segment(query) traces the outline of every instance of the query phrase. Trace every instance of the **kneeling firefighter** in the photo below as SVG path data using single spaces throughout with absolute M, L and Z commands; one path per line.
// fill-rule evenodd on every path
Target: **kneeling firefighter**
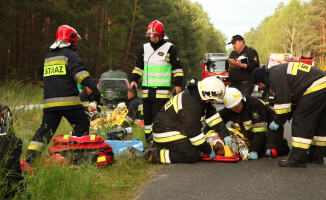
M 149 162 L 158 163 L 191 163 L 198 162 L 200 159 L 201 152 L 211 157 L 209 158 L 215 158 L 215 154 L 210 145 L 206 140 L 202 131 L 202 125 L 204 121 L 223 138 L 226 144 L 232 146 L 232 140 L 226 127 L 212 103 L 210 102 L 224 96 L 225 91 L 225 87 L 222 81 L 216 77 L 209 77 L 198 82 L 194 80 L 191 80 L 185 91 L 176 95 L 168 101 L 162 109 L 158 113 L 153 125 L 153 142 L 148 145 L 145 150 L 145 157 Z
M 282 125 L 276 132 L 268 128 L 268 125 L 273 121 L 276 114 L 270 107 L 266 105 L 260 100 L 254 97 L 250 96 L 243 96 L 241 92 L 237 89 L 228 87 L 226 90 L 224 98 L 223 98 L 225 106 L 219 113 L 225 124 L 230 121 L 231 121 L 234 128 L 242 133 L 244 137 L 248 139 L 250 144 L 249 149 L 249 159 L 258 159 L 258 157 L 266 155 L 268 157 L 286 156 L 290 150 L 287 144 L 287 140 L 283 138 L 284 129 Z

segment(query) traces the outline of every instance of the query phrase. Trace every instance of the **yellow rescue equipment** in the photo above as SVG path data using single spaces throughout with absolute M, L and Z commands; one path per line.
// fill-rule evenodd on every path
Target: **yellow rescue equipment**
M 118 126 L 122 125 L 122 124 L 126 117 L 128 113 L 128 111 L 127 107 L 124 102 L 123 103 L 119 103 L 117 107 L 116 107 L 114 111 L 109 114 L 108 119 L 110 125 L 113 126 L 117 125 Z
M 123 101 L 121 104 L 120 102 L 116 108 L 115 108 L 113 112 L 109 113 L 108 117 L 106 118 L 98 118 L 90 122 L 90 126 L 92 130 L 96 130 L 99 128 L 111 126 L 121 126 L 125 119 L 128 113 L 128 111 L 127 107 Z

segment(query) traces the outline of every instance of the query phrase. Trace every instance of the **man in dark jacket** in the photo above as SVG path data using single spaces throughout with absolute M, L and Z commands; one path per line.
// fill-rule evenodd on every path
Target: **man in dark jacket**
M 133 123 L 138 125 L 141 120 L 143 120 L 143 103 L 141 98 L 137 96 L 137 91 L 135 87 L 133 88 L 129 88 L 128 91 L 128 99 L 130 102 L 127 108 L 128 108 L 128 113 L 122 125 L 123 128 L 130 127 L 131 124 Z
M 22 192 L 25 189 L 26 185 L 24 177 L 22 176 L 22 172 L 20 164 L 20 158 L 22 151 L 22 140 L 15 136 L 11 114 L 9 107 L 3 104 L 0 104 L 0 124 L 1 128 L 0 133 L 0 178 L 0 194 L 4 199 L 8 199 L 14 197 L 18 193 Z
M 288 159 L 279 161 L 279 165 L 283 167 L 306 167 L 306 162 L 311 162 L 319 164 L 324 163 L 323 157 L 326 157 L 326 144 L 325 146 L 326 137 L 326 73 L 316 68 L 306 64 L 297 62 L 291 62 L 275 66 L 269 69 L 261 68 L 255 69 L 252 74 L 252 81 L 261 88 L 270 88 L 275 95 L 274 101 L 274 109 L 277 115 L 274 121 L 270 123 L 269 128 L 273 130 L 278 130 L 287 120 L 292 118 L 292 148 Z
M 258 159 L 259 156 L 263 156 L 265 155 L 269 157 L 286 156 L 289 152 L 289 148 L 286 139 L 283 138 L 284 129 L 281 127 L 276 131 L 268 129 L 268 125 L 274 120 L 275 112 L 271 108 L 266 105 L 260 100 L 254 97 L 250 96 L 243 96 L 239 90 L 235 88 L 228 87 L 223 100 L 226 107 L 219 111 L 219 113 L 225 124 L 231 121 L 234 128 L 242 133 L 246 139 L 248 139 L 250 144 L 249 149 L 249 159 Z
M 226 145 L 230 145 L 232 148 L 232 141 L 229 132 L 215 108 L 212 104 L 211 101 L 223 96 L 224 95 L 225 87 L 222 81 L 215 77 L 209 77 L 197 82 L 193 79 L 188 85 L 186 90 L 170 99 L 158 113 L 153 125 L 153 142 L 144 150 L 145 157 L 149 162 L 158 163 L 191 163 L 198 162 L 200 159 L 201 152 L 210 156 L 211 159 L 215 158 L 215 154 L 210 145 L 206 140 L 202 128 L 202 123 L 205 122 L 211 129 L 216 131 L 220 137 L 224 139 Z
M 75 51 L 78 38 L 80 38 L 76 30 L 71 27 L 66 25 L 61 25 L 56 32 L 56 40 L 50 47 L 51 51 L 45 56 L 42 63 L 38 66 L 37 73 L 37 79 L 44 82 L 44 90 L 43 117 L 41 127 L 37 130 L 28 147 L 27 156 L 26 160 L 29 164 L 33 163 L 35 158 L 43 149 L 45 144 L 47 144 L 55 133 L 63 116 L 65 117 L 74 128 L 72 134 L 75 136 L 83 136 L 89 134 L 89 130 L 90 122 L 84 110 L 80 99 L 78 95 L 79 91 L 77 87 L 77 83 L 80 83 L 85 86 L 89 87 L 93 91 L 97 90 L 96 84 L 91 79 L 82 60 Z
M 254 89 L 254 85 L 251 80 L 251 73 L 254 69 L 259 67 L 259 62 L 258 53 L 253 49 L 245 45 L 244 38 L 240 35 L 236 35 L 232 37 L 232 40 L 228 44 L 232 44 L 234 49 L 231 53 L 228 60 L 226 60 L 225 67 L 226 71 L 229 71 L 230 87 L 238 88 L 242 94 L 246 96 L 250 96 Z

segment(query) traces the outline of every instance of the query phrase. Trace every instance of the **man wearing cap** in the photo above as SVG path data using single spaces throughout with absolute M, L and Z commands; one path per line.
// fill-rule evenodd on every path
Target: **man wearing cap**
M 226 61 L 225 66 L 226 71 L 229 71 L 230 86 L 239 89 L 243 95 L 250 96 L 254 89 L 254 85 L 251 80 L 251 73 L 254 69 L 259 67 L 259 62 L 258 53 L 252 48 L 245 45 L 244 38 L 240 35 L 235 35 L 228 44 L 232 44 L 234 49 L 231 53 L 228 60 Z
M 326 97 L 326 73 L 319 69 L 303 63 L 295 62 L 291 62 L 274 66 L 270 69 L 260 68 L 253 70 L 252 75 L 253 83 L 258 85 L 261 89 L 265 88 L 271 88 L 273 93 L 275 93 L 274 104 L 274 109 L 277 115 L 273 122 L 270 123 L 269 128 L 272 130 L 278 130 L 287 120 L 292 118 L 292 147 L 291 152 L 288 158 L 280 161 L 279 165 L 283 167 L 305 167 L 306 163 L 324 164 L 323 157 L 326 156 Z

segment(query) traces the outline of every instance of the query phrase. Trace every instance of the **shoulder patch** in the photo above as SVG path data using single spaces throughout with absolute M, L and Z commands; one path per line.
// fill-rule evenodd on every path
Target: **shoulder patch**
M 252 115 L 254 119 L 258 119 L 259 117 L 258 112 L 256 111 L 252 113 Z

